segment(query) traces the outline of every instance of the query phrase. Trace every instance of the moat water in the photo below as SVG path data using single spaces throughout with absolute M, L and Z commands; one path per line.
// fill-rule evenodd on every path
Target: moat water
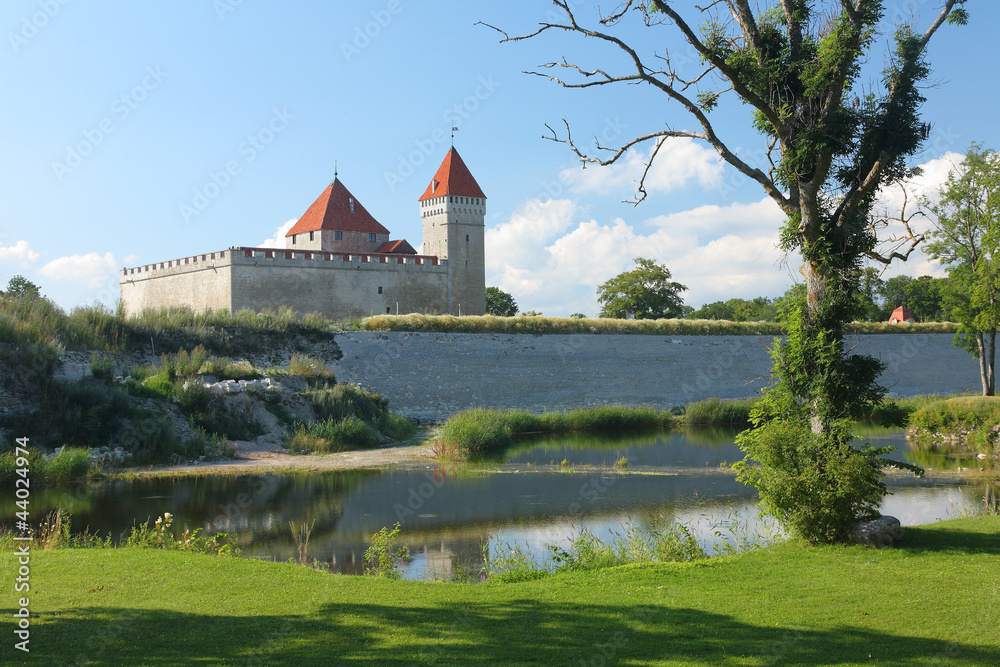
M 400 542 L 408 546 L 412 558 L 402 569 L 409 579 L 453 579 L 459 571 L 478 572 L 483 545 L 516 544 L 530 551 L 540 563 L 550 556 L 548 545 L 564 546 L 585 527 L 604 539 L 622 531 L 628 523 L 644 526 L 669 520 L 687 525 L 708 551 L 742 543 L 747 537 L 776 538 L 778 529 L 757 517 L 755 491 L 739 483 L 719 465 L 743 458 L 730 430 L 691 431 L 620 437 L 554 437 L 525 440 L 494 460 L 458 465 L 429 466 L 425 469 L 122 480 L 34 491 L 31 510 L 35 517 L 59 507 L 72 515 L 72 530 L 119 537 L 135 523 L 155 519 L 166 511 L 174 515 L 174 531 L 201 528 L 204 534 L 228 532 L 246 556 L 285 562 L 298 554 L 290 524 L 313 526 L 307 552 L 335 572 L 362 573 L 363 555 L 375 531 L 401 523 Z M 931 470 L 930 480 L 905 475 L 887 479 L 892 494 L 884 501 L 883 512 L 898 517 L 904 526 L 928 523 L 975 511 L 994 490 L 975 480 L 932 473 L 980 466 L 974 454 L 949 452 L 908 444 L 901 432 L 876 430 L 866 434 L 875 445 L 895 445 L 899 457 Z M 0 514 L 4 527 L 13 524 L 13 509 Z

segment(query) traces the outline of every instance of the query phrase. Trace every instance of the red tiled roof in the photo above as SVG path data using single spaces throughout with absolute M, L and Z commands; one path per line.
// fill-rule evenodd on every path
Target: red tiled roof
M 417 254 L 416 250 L 405 240 L 398 240 L 394 241 L 390 241 L 383 244 L 374 252 L 378 253 L 399 254 L 415 255 Z
M 890 323 L 895 322 L 904 322 L 908 321 L 913 322 L 914 318 L 910 310 L 902 306 L 900 306 L 894 310 L 889 319 Z
M 487 198 L 455 148 L 453 146 L 444 159 L 424 193 L 418 200 L 422 201 L 434 197 L 449 195 L 454 195 Z
M 312 231 L 327 230 L 351 231 L 383 234 L 389 235 L 389 231 L 374 218 L 347 189 L 339 180 L 335 179 L 313 203 L 287 233 L 285 237 Z M 350 207 L 353 199 L 353 213 Z

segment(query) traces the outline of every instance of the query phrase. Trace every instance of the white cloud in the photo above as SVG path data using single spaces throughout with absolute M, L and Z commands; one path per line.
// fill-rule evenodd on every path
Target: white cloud
M 634 226 L 619 217 L 606 225 L 594 220 L 573 220 L 578 210 L 570 201 L 537 203 L 513 216 L 511 221 L 486 231 L 487 282 L 512 293 L 522 309 L 537 309 L 552 315 L 567 315 L 576 311 L 595 316 L 600 309 L 596 297 L 597 285 L 630 268 L 635 257 L 649 257 L 668 266 L 674 279 L 688 286 L 684 302 L 694 305 L 732 297 L 777 296 L 793 281 L 778 265 L 783 255 L 777 248 L 778 228 L 783 215 L 769 199 L 759 202 L 721 207 L 706 207 L 655 218 Z M 706 234 L 724 228 L 738 231 L 704 241 L 699 240 L 704 225 Z
M 0 242 L 0 261 L 27 265 L 38 260 L 39 253 L 31 249 L 27 241 L 23 240 L 19 240 L 14 246 L 4 246 Z
M 109 280 L 116 275 L 119 267 L 111 252 L 107 252 L 102 256 L 95 252 L 82 255 L 74 255 L 57 258 L 49 262 L 37 271 L 41 275 L 56 280 L 69 280 L 81 283 L 92 289 L 98 289 L 108 284 Z
M 285 237 L 287 233 L 298 220 L 299 219 L 292 219 L 278 227 L 275 233 L 272 237 L 261 242 L 257 247 L 268 248 L 285 248 L 286 244 Z
M 646 191 L 669 191 L 686 186 L 691 181 L 696 181 L 702 188 L 715 188 L 721 183 L 723 175 L 723 163 L 717 152 L 703 143 L 689 138 L 667 139 L 658 153 L 645 179 Z M 631 150 L 614 164 L 606 167 L 570 168 L 560 172 L 560 179 L 567 184 L 572 192 L 580 193 L 584 192 L 605 195 L 611 194 L 627 199 L 634 197 L 645 167 L 653 150 L 651 145 L 647 150 Z

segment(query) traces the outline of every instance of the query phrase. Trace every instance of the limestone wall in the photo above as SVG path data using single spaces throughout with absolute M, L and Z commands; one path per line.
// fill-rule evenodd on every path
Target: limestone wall
M 338 381 L 356 383 L 389 397 L 391 408 L 422 419 L 442 419 L 459 410 L 476 406 L 515 408 L 537 411 L 623 403 L 667 408 L 710 397 L 739 398 L 757 395 L 768 382 L 771 364 L 768 353 L 771 337 L 739 336 L 545 335 L 400 333 L 349 332 L 335 337 L 344 357 L 335 365 Z M 952 334 L 887 334 L 854 336 L 847 341 L 860 353 L 871 354 L 889 364 L 881 382 L 896 396 L 979 391 L 978 362 L 966 352 L 951 345 Z
M 317 311 L 339 318 L 360 317 L 391 312 L 408 312 L 439 313 L 443 311 L 447 302 L 447 264 L 428 257 L 377 255 L 312 254 L 312 259 L 305 259 L 299 254 L 289 259 L 284 251 L 273 252 L 241 250 L 235 256 L 233 271 L 233 309 L 249 308 L 257 310 L 285 305 L 301 313 Z
M 231 251 L 221 251 L 127 269 L 120 274 L 121 299 L 127 313 L 134 314 L 148 308 L 188 306 L 197 312 L 205 310 L 229 309 L 231 305 Z

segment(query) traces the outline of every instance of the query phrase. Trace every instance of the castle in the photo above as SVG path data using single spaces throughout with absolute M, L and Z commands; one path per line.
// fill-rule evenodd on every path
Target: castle
M 453 146 L 418 201 L 423 224 L 422 255 L 405 240 L 391 240 L 389 230 L 376 220 L 336 177 L 286 234 L 284 249 L 237 247 L 122 270 L 120 278 L 121 301 L 128 314 L 171 306 L 188 306 L 198 313 L 205 310 L 276 309 L 285 305 L 302 314 L 317 311 L 335 320 L 384 313 L 410 313 L 480 315 L 485 314 L 485 276 L 484 227 L 486 196 Z

